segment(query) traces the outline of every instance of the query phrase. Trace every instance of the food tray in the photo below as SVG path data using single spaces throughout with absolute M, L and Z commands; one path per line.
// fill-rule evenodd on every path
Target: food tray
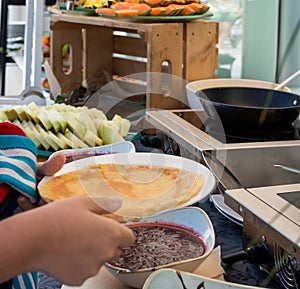
M 207 18 L 208 18 L 214 15 L 210 13 L 210 14 L 195 15 L 183 16 L 123 16 L 123 17 L 111 15 L 103 14 L 98 14 L 99 16 L 111 19 L 122 20 L 120 21 L 140 22 L 148 23 L 159 22 L 187 22 L 200 19 Z

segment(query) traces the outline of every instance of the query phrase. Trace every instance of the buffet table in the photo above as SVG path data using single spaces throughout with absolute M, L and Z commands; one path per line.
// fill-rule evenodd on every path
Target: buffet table
M 242 250 L 243 227 L 231 221 L 217 210 L 211 198 L 210 198 L 205 201 L 194 204 L 205 211 L 212 221 L 216 236 L 215 248 L 219 250 L 221 258 L 230 254 L 238 252 Z M 224 280 L 235 283 L 267 288 L 283 288 L 274 279 L 270 279 L 268 275 L 264 271 L 260 270 L 258 265 L 251 264 L 246 261 L 241 261 L 228 265 L 223 263 L 219 264 L 223 267 L 224 275 L 220 277 Z M 123 285 L 118 281 L 103 268 L 100 272 L 100 276 L 96 278 L 104 278 L 103 282 L 108 285 L 102 288 L 129 289 L 129 287 Z M 60 289 L 63 285 L 52 278 L 40 273 L 39 276 L 39 289 Z M 153 151 L 153 148 L 146 147 L 142 145 L 140 139 L 138 139 L 133 141 L 137 151 Z M 219 194 L 218 188 L 213 192 L 212 197 Z M 86 287 L 81 289 L 87 289 Z M 216 262 L 215 259 L 212 261 Z
M 220 248 L 220 253 L 221 257 L 224 257 L 242 250 L 243 246 L 243 230 L 242 226 L 235 223 L 230 220 L 218 211 L 211 199 L 210 198 L 203 202 L 194 204 L 205 211 L 211 219 L 215 231 L 216 239 L 215 248 Z M 260 270 L 258 265 L 251 264 L 246 261 L 239 261 L 230 265 L 222 263 L 224 274 L 223 279 L 229 282 L 253 286 L 268 288 L 282 288 L 282 286 L 268 276 L 264 271 Z M 100 277 L 97 274 L 97 278 L 105 278 L 102 280 L 104 284 L 109 284 L 105 287 L 98 287 L 96 288 L 132 289 L 119 282 L 103 268 L 100 272 Z M 43 274 L 39 274 L 39 289 L 47 289 L 49 288 L 58 289 L 62 287 L 62 284 Z M 141 142 L 140 137 L 132 141 L 134 144 L 137 152 L 148 152 L 153 151 L 153 148 L 144 146 Z M 219 195 L 219 191 L 216 189 L 211 196 Z M 78 289 L 93 289 L 96 287 L 80 287 Z M 72 289 L 70 288 L 62 288 L 64 289 Z

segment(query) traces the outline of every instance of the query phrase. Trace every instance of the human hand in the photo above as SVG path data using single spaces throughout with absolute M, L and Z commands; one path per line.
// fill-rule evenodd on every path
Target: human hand
M 93 199 L 86 197 L 74 197 L 54 202 L 14 216 L 3 221 L 0 230 L 9 232 L 1 242 L 3 242 L 7 252 L 0 261 L 4 264 L 0 278 L 8 278 L 24 272 L 42 271 L 65 284 L 76 286 L 80 285 L 86 279 L 97 274 L 101 266 L 106 262 L 118 257 L 121 253 L 121 248 L 129 246 L 133 243 L 135 238 L 132 232 L 128 227 L 101 215 L 108 212 L 113 212 L 120 207 L 121 201 L 117 198 L 97 198 Z M 8 239 L 15 234 L 23 238 Z M 98 206 L 100 201 L 102 207 Z M 13 254 L 13 257 L 8 254 Z
M 38 162 L 37 165 L 37 174 L 36 178 L 38 183 L 44 176 L 49 176 L 53 175 L 62 168 L 62 167 L 65 163 L 66 159 L 65 155 L 61 154 L 56 155 L 44 162 Z M 41 198 L 37 203 L 33 204 L 26 196 L 22 195 L 18 195 L 17 201 L 19 205 L 24 211 L 29 210 L 37 206 L 45 204 L 45 203 Z
M 47 228 L 41 224 L 46 231 L 40 232 L 42 236 L 38 239 L 41 246 L 40 253 L 34 254 L 41 256 L 38 258 L 39 264 L 35 270 L 42 270 L 49 275 L 53 276 L 65 284 L 74 285 L 79 285 L 88 277 L 93 276 L 98 273 L 101 266 L 108 261 L 118 257 L 121 253 L 121 248 L 129 246 L 134 240 L 134 236 L 131 230 L 113 220 L 97 215 L 117 210 L 121 204 L 120 199 L 107 199 L 99 198 L 103 202 L 106 210 L 102 208 L 92 200 L 88 198 L 72 198 L 61 202 L 56 202 L 43 207 L 43 220 L 52 220 L 47 222 Z

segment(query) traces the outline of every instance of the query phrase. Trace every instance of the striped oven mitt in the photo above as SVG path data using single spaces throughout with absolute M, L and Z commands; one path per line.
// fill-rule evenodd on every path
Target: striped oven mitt
M 20 193 L 28 197 L 32 202 L 36 202 L 37 198 L 36 189 L 36 156 L 37 152 L 35 144 L 28 138 L 20 127 L 8 122 L 0 122 L 0 220 L 13 215 L 14 211 L 17 207 L 17 198 Z M 4 284 L 0 284 L 0 288 L 9 288 L 7 287 L 18 289 L 29 289 L 37 287 L 37 273 L 27 273 L 16 277 L 12 280 Z

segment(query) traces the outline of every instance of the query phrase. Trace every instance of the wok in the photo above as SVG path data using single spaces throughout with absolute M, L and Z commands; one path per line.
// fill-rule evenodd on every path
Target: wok
M 300 95 L 289 92 L 282 91 L 263 88 L 245 87 L 220 87 L 216 88 L 210 88 L 197 91 L 196 93 L 199 98 L 204 109 L 210 119 L 219 120 L 224 124 L 229 124 L 239 126 L 245 125 L 258 126 L 282 126 L 291 124 L 299 116 L 300 104 Z

